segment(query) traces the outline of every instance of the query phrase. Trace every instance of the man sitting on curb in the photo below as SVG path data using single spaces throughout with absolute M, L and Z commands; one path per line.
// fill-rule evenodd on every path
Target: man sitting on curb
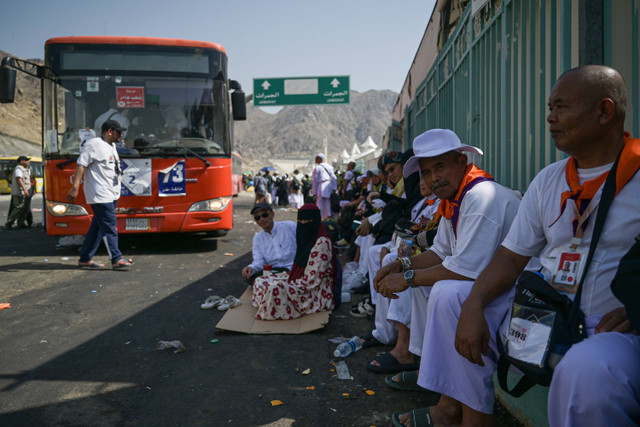
M 399 297 L 395 294 L 413 286 L 412 318 L 419 318 L 423 324 L 427 317 L 424 311 L 430 288 L 437 282 L 447 279 L 467 283 L 476 278 L 487 264 L 506 235 L 518 209 L 519 199 L 513 191 L 496 183 L 488 173 L 467 162 L 467 156 L 462 152 L 483 153 L 478 148 L 462 144 L 456 134 L 450 130 L 432 129 L 414 139 L 413 147 L 415 155 L 405 165 L 403 173 L 406 177 L 416 171 L 420 171 L 422 178 L 440 200 L 438 212 L 442 217 L 433 244 L 429 250 L 411 258 L 402 258 L 379 270 L 374 281 L 376 291 L 386 297 L 394 299 Z M 412 329 L 423 330 L 423 325 L 414 326 L 412 321 L 411 341 L 415 334 Z
M 292 267 L 296 251 L 296 222 L 290 221 L 274 221 L 274 213 L 270 205 L 266 203 L 258 203 L 251 210 L 251 214 L 262 230 L 255 235 L 253 239 L 252 253 L 253 257 L 252 263 L 242 269 L 242 275 L 251 286 L 257 276 L 262 275 L 264 266 L 269 266 L 275 271 L 289 271 Z
M 363 347 L 370 347 L 378 345 L 396 343 L 394 349 L 388 352 L 380 354 L 366 367 L 371 371 L 381 373 L 392 373 L 407 370 L 417 370 L 418 365 L 413 356 L 409 351 L 409 341 L 411 321 L 412 293 L 413 289 L 409 288 L 399 294 L 399 299 L 392 299 L 378 296 L 375 313 L 375 329 L 370 333 L 362 337 L 364 341 Z M 436 217 L 439 201 L 426 184 L 424 180 L 420 179 L 420 191 L 423 198 L 412 209 L 410 222 L 405 222 L 404 225 L 416 224 L 414 227 L 424 227 Z M 374 271 L 374 275 L 381 266 L 385 266 L 404 255 L 399 255 L 406 246 L 406 240 L 400 245 L 397 238 L 387 243 L 379 253 L 380 260 Z M 420 246 L 416 237 L 412 249 L 420 247 L 420 251 L 428 249 L 429 245 Z M 397 223 L 396 230 L 403 222 L 402 220 Z
M 548 122 L 556 147 L 572 156 L 548 166 L 537 175 L 527 191 L 510 232 L 489 264 L 473 284 L 453 285 L 449 282 L 438 283 L 431 292 L 423 353 L 418 384 L 442 394 L 440 402 L 425 414 L 433 424 L 493 425 L 494 392 L 491 379 L 497 360 L 496 333 L 507 313 L 514 283 L 531 256 L 540 256 L 544 278 L 554 284 L 560 261 L 581 234 L 577 250 L 586 255 L 591 241 L 597 209 L 587 209 L 592 200 L 599 204 L 601 187 L 617 157 L 616 194 L 612 202 L 585 281 L 580 307 L 585 316 L 588 338 L 572 346 L 555 368 L 548 398 L 549 424 L 553 426 L 605 425 L 626 426 L 635 425 L 640 418 L 638 391 L 640 387 L 640 337 L 632 329 L 623 306 L 611 293 L 610 284 L 621 258 L 632 245 L 639 232 L 638 197 L 640 190 L 640 141 L 623 132 L 625 116 L 625 91 L 623 79 L 618 72 L 606 66 L 585 66 L 568 71 L 557 80 L 550 94 Z

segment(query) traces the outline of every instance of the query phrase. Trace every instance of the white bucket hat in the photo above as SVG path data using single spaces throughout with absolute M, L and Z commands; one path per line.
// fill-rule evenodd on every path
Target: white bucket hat
M 416 137 L 413 142 L 414 156 L 409 159 L 405 164 L 403 170 L 403 176 L 407 177 L 416 171 L 420 171 L 419 158 L 426 158 L 435 157 L 448 152 L 453 151 L 464 152 L 462 151 L 470 152 L 482 155 L 484 153 L 479 148 L 468 145 L 462 144 L 459 138 L 453 131 L 446 129 L 432 129 Z

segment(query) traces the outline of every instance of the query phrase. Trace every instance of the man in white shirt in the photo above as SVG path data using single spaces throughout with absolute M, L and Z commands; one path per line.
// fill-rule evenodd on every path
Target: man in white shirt
M 312 187 L 311 194 L 316 196 L 316 204 L 321 210 L 323 220 L 332 216 L 332 212 L 330 199 L 331 193 L 337 189 L 336 180 L 337 180 L 332 166 L 325 162 L 325 157 L 323 153 L 318 153 L 315 160 L 316 165 L 313 171 Z
M 76 170 L 73 176 L 72 187 L 66 196 L 67 200 L 72 203 L 77 199 L 81 182 L 84 177 L 84 193 L 87 204 L 91 206 L 93 213 L 91 224 L 80 251 L 80 258 L 78 265 L 83 268 L 100 268 L 104 266 L 92 260 L 102 239 L 104 239 L 113 269 L 118 270 L 126 269 L 132 264 L 131 260 L 124 261 L 118 246 L 118 236 L 115 210 L 121 189 L 121 177 L 120 160 L 115 145 L 125 130 L 116 120 L 106 120 L 102 126 L 102 133 L 100 138 L 93 138 L 85 142 L 84 148 L 77 160 Z
M 430 345 L 425 341 L 423 345 L 416 343 L 424 338 L 413 330 L 423 330 L 432 326 L 427 320 L 426 302 L 431 300 L 438 285 L 444 283 L 463 284 L 470 286 L 486 265 L 506 235 L 517 212 L 519 200 L 513 191 L 495 182 L 488 173 L 467 162 L 466 152 L 482 154 L 481 149 L 462 144 L 454 132 L 444 129 L 432 129 L 418 136 L 413 143 L 414 157 L 408 160 L 403 169 L 404 177 L 419 170 L 422 178 L 440 200 L 438 211 L 441 217 L 436 236 L 430 249 L 410 258 L 402 258 L 380 269 L 374 280 L 375 289 L 382 295 L 394 299 L 399 298 L 396 294 L 414 286 L 411 313 L 411 328 L 409 348 L 412 354 L 422 353 L 419 378 L 423 375 L 425 349 Z M 413 356 L 397 356 L 398 363 L 405 364 L 413 361 Z M 414 325 L 414 319 L 421 319 L 422 325 Z M 434 329 L 438 326 L 435 320 Z
M 296 222 L 290 221 L 274 221 L 274 213 L 271 207 L 268 203 L 258 203 L 250 210 L 256 223 L 263 229 L 254 236 L 252 251 L 253 258 L 252 263 L 242 269 L 242 276 L 246 279 L 249 284 L 252 284 L 256 277 L 261 276 L 266 265 L 274 271 L 287 271 L 292 269 L 297 247 L 296 240 Z
M 532 256 L 539 256 L 542 267 L 539 272 L 559 291 L 573 299 L 576 286 L 558 288 L 560 264 L 567 253 L 580 253 L 577 262 L 584 262 L 591 241 L 597 209 L 584 222 L 576 223 L 576 212 L 588 212 L 592 201 L 599 203 L 601 186 L 617 158 L 616 191 L 583 286 L 580 307 L 584 314 L 588 338 L 572 346 L 555 368 L 549 391 L 548 412 L 550 426 L 576 426 L 589 425 L 630 426 L 640 421 L 640 337 L 632 328 L 623 305 L 611 292 L 610 286 L 620 259 L 632 245 L 640 230 L 638 199 L 640 188 L 640 142 L 624 132 L 626 95 L 621 74 L 609 67 L 592 65 L 569 70 L 557 80 L 550 94 L 548 122 L 556 147 L 571 156 L 545 167 L 535 178 L 526 192 L 514 223 L 495 256 L 470 288 L 440 286 L 438 296 L 436 286 L 431 293 L 419 385 L 442 394 L 437 406 L 428 409 L 433 424 L 493 425 L 492 415 L 494 396 L 491 377 L 495 369 L 497 355 L 496 334 L 507 314 L 516 279 Z
M 26 224 L 31 209 L 30 205 L 31 193 L 30 162 L 30 158 L 25 156 L 21 156 L 17 159 L 18 164 L 14 170 L 12 178 L 11 193 L 11 203 L 8 217 L 5 225 L 7 229 L 11 229 L 15 220 L 18 228 L 26 228 L 30 227 Z

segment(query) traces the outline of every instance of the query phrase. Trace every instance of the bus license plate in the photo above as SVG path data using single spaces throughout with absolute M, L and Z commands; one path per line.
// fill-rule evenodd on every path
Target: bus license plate
M 125 231 L 145 231 L 150 229 L 150 218 L 126 218 Z

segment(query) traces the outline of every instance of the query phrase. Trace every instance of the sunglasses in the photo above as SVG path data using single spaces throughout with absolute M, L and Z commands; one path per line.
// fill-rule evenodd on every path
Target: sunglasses
M 267 218 L 270 214 L 270 212 L 262 212 L 264 213 L 260 214 L 254 216 L 254 220 L 257 222 L 258 221 L 262 218 Z

